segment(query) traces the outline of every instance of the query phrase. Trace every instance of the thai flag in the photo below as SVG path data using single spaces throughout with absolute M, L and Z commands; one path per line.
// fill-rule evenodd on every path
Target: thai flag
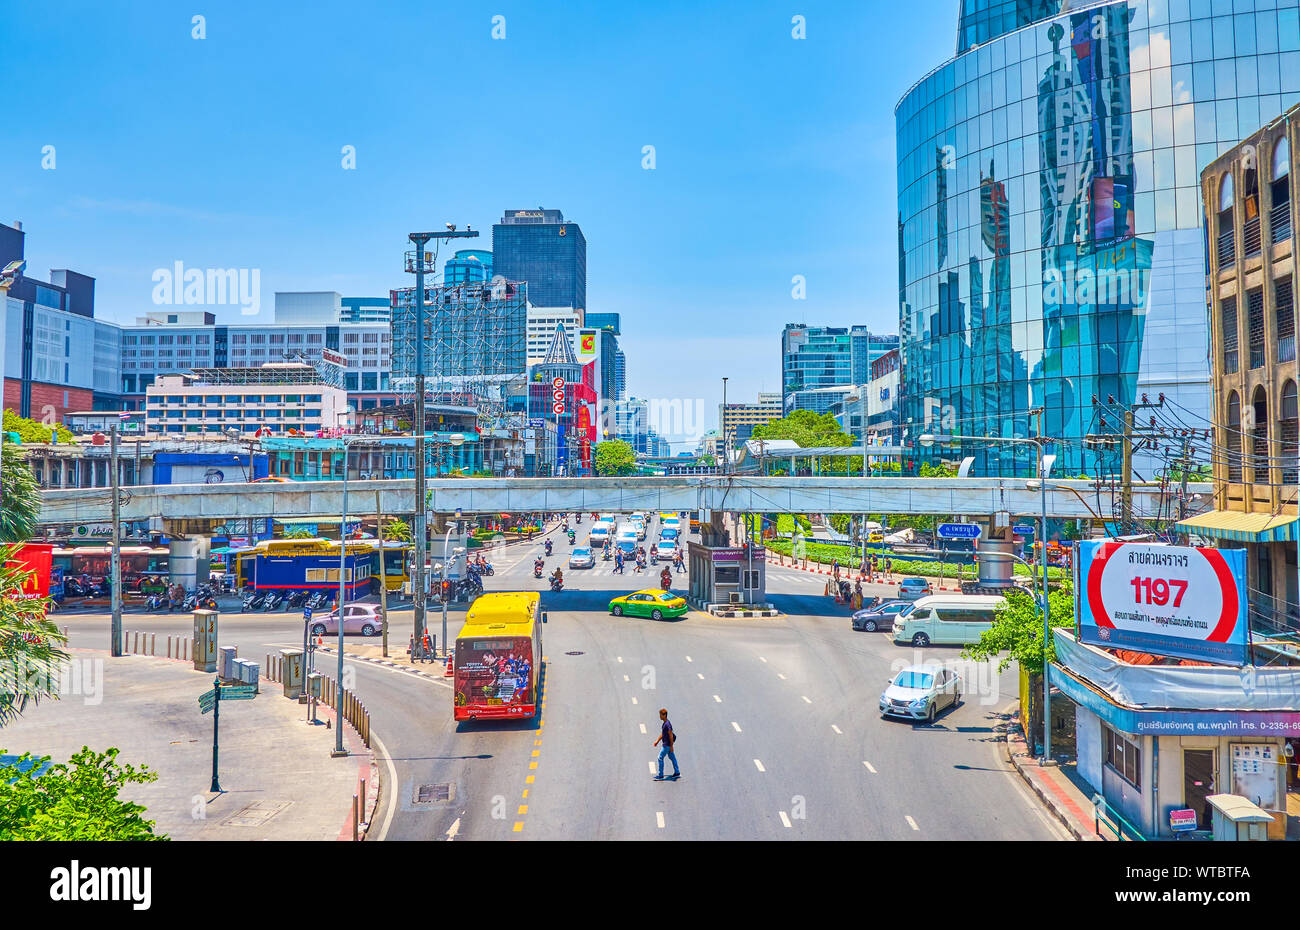
M 132 414 L 128 411 L 123 411 L 118 414 L 120 421 L 125 421 L 129 419 Z

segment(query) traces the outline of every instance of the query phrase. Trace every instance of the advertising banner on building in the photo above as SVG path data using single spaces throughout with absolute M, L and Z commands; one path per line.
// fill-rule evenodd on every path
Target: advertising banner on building
M 1098 646 L 1127 649 L 1158 655 L 1236 666 L 1247 665 L 1247 607 L 1245 550 L 1182 547 L 1112 541 L 1085 541 L 1078 544 L 1078 585 L 1076 608 L 1080 641 Z

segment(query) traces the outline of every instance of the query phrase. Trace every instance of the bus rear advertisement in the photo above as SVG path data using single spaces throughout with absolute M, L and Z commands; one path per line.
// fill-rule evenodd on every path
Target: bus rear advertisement
M 545 619 L 539 609 L 540 599 L 537 592 L 487 593 L 475 600 L 455 644 L 453 664 L 454 686 L 454 720 L 520 718 L 537 716 L 540 707 L 538 692 L 542 658 L 541 625 Z

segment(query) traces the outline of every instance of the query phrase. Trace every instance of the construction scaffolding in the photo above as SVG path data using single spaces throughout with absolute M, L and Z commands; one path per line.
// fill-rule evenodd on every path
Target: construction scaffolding
M 511 389 L 526 377 L 527 286 L 521 282 L 508 282 L 499 277 L 490 283 L 473 282 L 425 287 L 424 332 L 416 332 L 415 287 L 390 291 L 392 322 L 392 385 L 402 404 L 415 400 L 417 352 L 424 352 L 425 401 L 478 408 L 481 422 L 501 423 Z

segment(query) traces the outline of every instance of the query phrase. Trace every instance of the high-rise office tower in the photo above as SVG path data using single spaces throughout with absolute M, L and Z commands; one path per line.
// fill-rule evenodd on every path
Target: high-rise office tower
M 535 307 L 569 307 L 581 312 L 586 309 L 586 240 L 577 223 L 566 222 L 561 211 L 538 208 L 534 210 L 506 210 L 501 221 L 493 226 L 493 273 L 505 276 L 508 280 L 527 282 L 529 302 Z

